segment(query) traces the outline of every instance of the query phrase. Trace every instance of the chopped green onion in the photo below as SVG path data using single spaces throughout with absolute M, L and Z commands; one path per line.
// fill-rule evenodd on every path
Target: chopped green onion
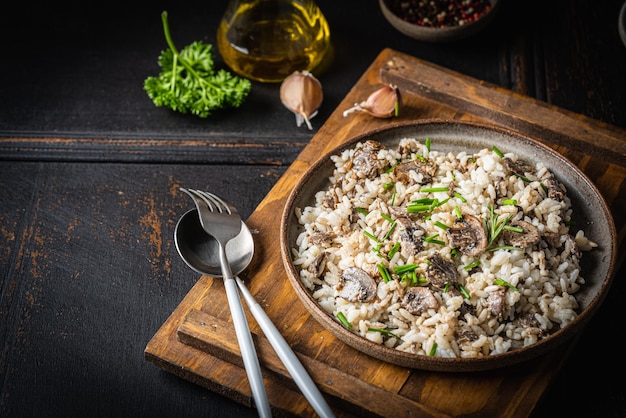
M 435 342 L 434 342 L 429 353 L 429 356 L 435 356 L 438 346 L 439 345 Z
M 454 208 L 455 214 L 458 220 L 463 218 L 463 215 L 461 211 L 458 206 L 455 206 Z
M 516 287 L 504 280 L 500 278 L 496 278 L 494 281 L 494 283 L 501 286 L 508 287 L 517 291 L 518 291 L 517 287 Z
M 436 200 L 432 198 L 425 197 L 420 199 L 414 200 L 411 201 L 411 204 L 419 204 L 430 205 Z
M 397 164 L 390 167 L 390 168 L 385 171 L 385 173 L 389 174 L 390 173 L 394 171 L 395 169 L 399 164 Z
M 521 227 L 518 227 L 509 225 L 505 225 L 504 228 L 506 230 L 508 230 L 514 232 L 523 233 L 524 231 L 525 230 Z
M 391 204 L 393 206 L 395 202 L 396 195 L 397 193 L 395 189 L 392 195 Z
M 373 235 L 367 231 L 365 229 L 363 232 L 364 236 L 365 235 L 369 238 L 375 242 L 379 242 L 378 238 L 377 238 Z
M 438 243 L 446 244 L 439 241 L 435 239 L 440 235 L 438 234 L 433 234 L 433 235 L 426 237 L 423 238 L 424 243 L 425 242 Z
M 445 192 L 450 190 L 449 187 L 426 187 L 428 188 L 424 188 L 420 189 L 420 192 L 426 193 L 435 192 Z
M 436 226 L 440 228 L 445 230 L 449 229 L 449 226 L 439 221 L 435 221 L 434 224 Z
M 428 151 L 430 151 L 431 141 L 431 139 L 430 138 L 426 138 L 425 142 L 425 146 Z
M 383 188 L 384 190 L 388 190 L 394 187 L 395 185 L 395 183 L 391 182 L 384 184 Z
M 368 214 L 368 211 L 366 209 L 359 207 L 357 207 L 354 209 L 365 216 L 369 215 Z
M 512 246 L 496 246 L 488 249 L 488 251 L 492 252 L 498 250 L 502 249 L 503 250 L 522 251 L 525 249 L 523 248 Z
M 517 205 L 517 200 L 515 199 L 505 199 L 502 201 L 502 205 L 505 206 L 513 206 Z
M 386 283 L 392 280 L 391 275 L 389 271 L 386 266 L 382 263 L 377 264 L 377 268 L 382 278 L 385 283 Z
M 504 155 L 495 145 L 492 147 L 492 151 L 501 158 L 505 157 L 504 156 Z
M 395 222 L 390 216 L 384 213 L 381 213 L 381 217 L 383 217 L 383 218 L 391 223 Z
M 458 287 L 459 290 L 466 299 L 470 299 L 471 297 L 467 289 L 461 284 L 459 284 Z
M 426 242 L 439 245 L 443 245 L 442 246 L 446 244 L 445 242 L 440 240 L 433 239 L 431 240 L 426 241 Z
M 416 264 L 408 264 L 406 265 L 402 265 L 394 266 L 393 270 L 398 275 L 409 272 L 414 271 L 419 266 Z
M 468 202 L 467 201 L 466 198 L 465 198 L 457 192 L 454 192 L 453 195 L 464 203 Z
M 390 331 L 386 329 L 370 328 L 368 328 L 368 331 L 377 332 L 395 337 L 395 338 L 399 338 L 397 335 Z
M 514 173 L 514 175 L 522 180 L 526 183 L 531 183 L 532 181 L 526 177 L 518 174 L 516 173 Z
M 392 224 L 390 228 L 386 234 L 385 233 L 384 240 L 387 240 L 395 228 L 397 224 L 396 221 L 392 221 Z
M 451 257 L 456 257 L 458 254 L 458 252 L 456 248 L 452 248 L 451 251 Z
M 446 282 L 445 287 L 444 285 L 443 293 L 447 293 L 449 289 L 449 282 Z
M 464 267 L 464 270 L 468 271 L 480 265 L 481 264 L 480 260 L 477 260 L 469 264 Z
M 421 155 L 415 155 L 415 158 L 423 162 L 428 160 L 427 159 L 427 158 Z
M 353 327 L 352 326 L 350 322 L 348 321 L 343 312 L 339 311 L 336 315 L 338 319 L 344 327 L 349 329 Z
M 417 204 L 409 204 L 406 209 L 407 209 L 407 213 L 413 213 L 426 212 L 432 210 L 432 206 L 431 205 Z
M 400 248 L 400 243 L 398 242 L 396 242 L 388 254 L 388 259 L 391 259 Z

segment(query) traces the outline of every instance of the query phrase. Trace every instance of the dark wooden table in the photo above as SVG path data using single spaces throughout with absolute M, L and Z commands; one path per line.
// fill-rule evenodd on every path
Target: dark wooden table
M 156 59 L 165 46 L 159 12 L 168 9 L 173 38 L 180 48 L 196 39 L 211 43 L 226 2 L 181 2 L 175 6 L 160 0 L 141 8 L 118 2 L 81 6 L 49 3 L 16 5 L 20 11 L 4 15 L 0 64 L 0 302 L 0 417 L 122 416 L 256 416 L 256 411 L 163 371 L 143 359 L 145 345 L 199 278 L 178 257 L 172 238 L 176 220 L 192 203 L 177 190 L 178 185 L 208 189 L 227 197 L 248 217 L 383 48 L 390 48 L 623 129 L 626 125 L 626 48 L 618 36 L 617 19 L 622 0 L 600 1 L 505 2 L 496 20 L 478 36 L 452 44 L 426 44 L 409 39 L 387 25 L 375 0 L 318 1 L 331 26 L 335 54 L 326 71 L 317 75 L 324 86 L 325 99 L 312 131 L 296 126 L 294 116 L 279 104 L 278 85 L 253 83 L 252 92 L 242 107 L 202 119 L 155 107 L 142 89 L 143 79 L 158 72 Z M 619 372 L 625 363 L 617 342 L 626 335 L 622 326 L 625 268 L 619 268 L 607 300 L 585 330 L 532 416 L 613 417 L 626 416 L 625 383 Z

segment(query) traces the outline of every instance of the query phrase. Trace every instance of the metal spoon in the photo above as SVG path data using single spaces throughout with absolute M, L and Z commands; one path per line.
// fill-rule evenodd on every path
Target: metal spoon
M 323 396 L 298 358 L 276 327 L 239 277 L 235 277 L 240 290 L 251 312 L 272 346 L 299 388 L 319 416 L 323 418 L 335 416 Z M 221 270 L 219 256 L 219 243 L 202 229 L 196 208 L 184 213 L 177 223 L 174 234 L 177 251 L 185 263 L 196 272 L 214 277 L 221 278 Z M 241 273 L 251 262 L 254 252 L 254 242 L 253 237 L 246 224 L 242 221 L 241 233 L 226 244 L 225 250 L 234 275 Z

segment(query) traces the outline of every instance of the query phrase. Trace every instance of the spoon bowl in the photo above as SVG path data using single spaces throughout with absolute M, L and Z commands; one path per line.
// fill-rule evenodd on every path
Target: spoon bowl
M 219 257 L 219 244 L 215 239 L 204 231 L 200 222 L 197 209 L 191 209 L 181 216 L 176 226 L 174 235 L 176 248 L 184 262 L 194 271 L 214 277 L 221 278 L 222 274 Z M 228 260 L 234 275 L 241 273 L 250 263 L 254 254 L 254 243 L 252 235 L 246 224 L 242 220 L 240 233 L 228 242 L 225 249 Z
M 303 394 L 321 418 L 335 418 L 332 411 L 314 382 L 294 352 L 268 316 L 252 295 L 243 282 L 237 275 L 247 267 L 253 258 L 254 250 L 254 239 L 246 224 L 241 220 L 241 229 L 239 234 L 228 242 L 225 247 L 226 256 L 238 287 L 250 310 L 270 343 Z M 199 273 L 218 278 L 222 278 L 222 271 L 219 255 L 220 251 L 218 241 L 212 236 L 205 232 L 200 222 L 197 210 L 192 209 L 181 216 L 175 228 L 174 237 L 177 250 L 184 262 L 193 270 Z

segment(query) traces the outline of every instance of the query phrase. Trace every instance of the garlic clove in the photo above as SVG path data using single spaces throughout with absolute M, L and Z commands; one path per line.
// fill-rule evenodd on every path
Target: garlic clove
M 394 116 L 398 116 L 399 109 L 402 104 L 402 99 L 400 91 L 394 84 L 388 84 L 371 93 L 367 100 L 356 104 L 351 108 L 343 112 L 344 117 L 355 111 L 361 111 L 378 118 L 389 118 Z
M 313 130 L 310 120 L 316 115 L 323 100 L 323 92 L 321 83 L 308 71 L 296 71 L 283 80 L 280 89 L 280 95 L 281 101 L 286 108 L 295 114 L 297 127 L 300 127 L 304 121 L 307 125 L 308 129 Z

